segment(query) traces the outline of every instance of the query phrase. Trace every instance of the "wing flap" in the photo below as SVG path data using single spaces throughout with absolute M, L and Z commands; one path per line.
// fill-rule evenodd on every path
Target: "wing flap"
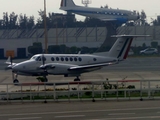
M 88 70 L 94 68 L 100 68 L 104 66 L 107 66 L 119 63 L 117 62 L 111 62 L 107 63 L 104 63 L 91 65 L 77 66 L 70 67 L 69 70 Z

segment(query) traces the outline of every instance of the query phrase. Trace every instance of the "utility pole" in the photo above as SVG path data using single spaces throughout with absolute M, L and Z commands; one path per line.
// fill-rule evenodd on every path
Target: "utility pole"
M 44 24 L 45 38 L 45 52 L 47 55 L 48 51 L 48 38 L 47 33 L 48 35 L 47 31 L 46 18 L 46 0 L 44 0 Z

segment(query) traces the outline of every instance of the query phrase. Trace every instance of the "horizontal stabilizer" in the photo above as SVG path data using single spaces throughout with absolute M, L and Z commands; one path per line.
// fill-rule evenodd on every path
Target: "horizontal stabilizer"
M 123 34 L 125 35 L 114 35 L 110 37 L 122 38 L 121 37 L 127 38 L 131 38 L 142 37 L 152 37 L 149 35 L 127 35 Z

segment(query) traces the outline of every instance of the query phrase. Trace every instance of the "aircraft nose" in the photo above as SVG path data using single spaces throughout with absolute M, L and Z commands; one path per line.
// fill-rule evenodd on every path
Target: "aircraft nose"
M 12 69 L 14 71 L 18 71 L 20 69 L 20 65 L 19 64 L 15 65 Z

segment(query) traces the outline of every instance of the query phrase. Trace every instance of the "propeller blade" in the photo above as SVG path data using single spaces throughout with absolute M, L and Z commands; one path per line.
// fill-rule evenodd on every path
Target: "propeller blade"
M 10 56 L 10 61 L 12 66 L 13 61 L 12 56 Z
M 45 65 L 46 57 L 45 59 L 44 54 L 42 54 L 42 64 L 41 69 L 43 69 L 45 74 L 48 75 L 48 73 Z

